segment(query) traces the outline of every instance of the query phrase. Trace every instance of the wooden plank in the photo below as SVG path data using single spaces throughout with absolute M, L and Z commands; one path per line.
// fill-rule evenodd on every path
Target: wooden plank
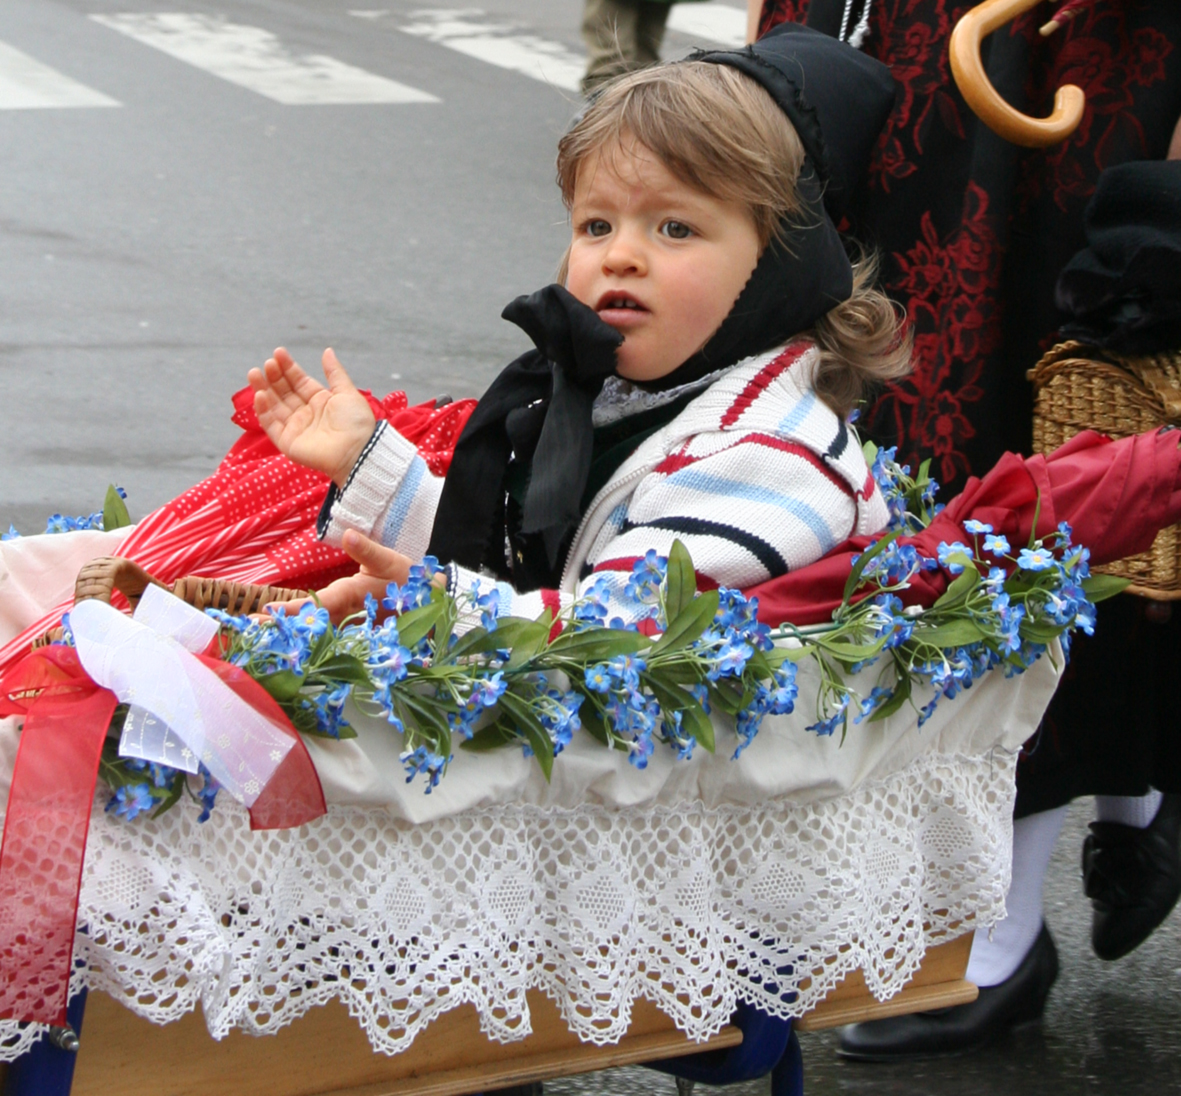
M 964 979 L 971 948 L 972 933 L 967 933 L 948 941 L 928 948 L 919 969 L 904 989 L 886 1002 L 879 1002 L 868 992 L 862 971 L 858 970 L 848 975 L 812 1010 L 796 1021 L 796 1029 L 801 1032 L 814 1031 L 855 1022 L 964 1003 L 976 999 L 978 990 Z
M 528 997 L 534 1032 L 523 1041 L 505 1045 L 492 1042 L 480 1031 L 475 1006 L 463 1005 L 437 1018 L 406 1052 L 393 1057 L 374 1053 L 362 1029 L 338 1001 L 314 1010 L 270 1037 L 254 1038 L 236 1030 L 219 1042 L 210 1039 L 200 1014 L 192 1013 L 173 1023 L 159 1027 L 133 1014 L 104 993 L 92 992 L 88 1002 L 72 1096 L 109 1096 L 116 1077 L 120 1096 L 352 1096 L 454 1096 L 496 1084 L 509 1085 L 740 1044 L 741 1032 L 729 1026 L 707 1043 L 694 1043 L 676 1030 L 672 1020 L 648 1001 L 635 1002 L 629 1034 L 615 1046 L 599 1047 L 583 1044 L 568 1030 L 556 1006 L 542 993 L 530 990 Z
M 703 1045 L 689 1041 L 655 1005 L 641 999 L 635 1003 L 628 1035 L 616 1045 L 601 1048 L 582 1043 L 568 1030 L 556 1006 L 539 990 L 527 994 L 534 1033 L 517 1044 L 494 1044 L 480 1031 L 475 1006 L 465 1005 L 439 1016 L 405 1053 L 392 1057 L 374 1053 L 362 1029 L 338 1001 L 314 1010 L 272 1036 L 257 1038 L 235 1031 L 218 1043 L 209 1037 L 201 1015 L 192 1013 L 173 1024 L 158 1026 L 139 1018 L 104 993 L 90 993 L 72 1096 L 108 1096 L 117 1077 L 120 1096 L 328 1096 L 454 1096 L 486 1088 L 518 1084 L 740 1044 L 742 1034 L 731 1026 Z M 977 988 L 963 979 L 973 938 L 970 933 L 928 949 L 918 973 L 902 991 L 883 1004 L 870 996 L 860 970 L 844 978 L 816 1008 L 797 1021 L 797 1031 L 808 1031 L 967 1002 L 976 998 Z

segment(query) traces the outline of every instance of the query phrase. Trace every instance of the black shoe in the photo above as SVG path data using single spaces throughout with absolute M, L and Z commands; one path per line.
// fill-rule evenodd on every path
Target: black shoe
M 850 1025 L 841 1031 L 837 1053 L 846 1058 L 865 1061 L 888 1061 L 967 1053 L 980 1049 L 1017 1025 L 1038 1019 L 1043 1013 L 1047 997 L 1058 973 L 1057 949 L 1044 923 L 1041 932 L 1015 972 L 1000 985 L 980 989 L 977 1000 L 953 1007 Z
M 1117 960 L 1139 946 L 1168 915 L 1181 896 L 1181 794 L 1165 794 L 1154 820 L 1144 829 L 1111 822 L 1092 822 L 1083 846 L 1082 864 L 1084 889 L 1093 906 L 1092 943 L 1096 955 L 1103 960 Z

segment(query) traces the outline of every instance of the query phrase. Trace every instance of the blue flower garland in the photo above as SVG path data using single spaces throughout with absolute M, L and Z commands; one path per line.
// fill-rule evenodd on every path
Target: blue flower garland
M 451 597 L 437 581 L 438 562 L 429 557 L 411 570 L 406 584 L 390 584 L 385 598 L 335 628 L 317 604 L 264 621 L 207 610 L 223 624 L 224 657 L 260 681 L 304 734 L 339 739 L 356 735 L 343 714 L 349 699 L 365 714 L 385 719 L 404 741 L 400 757 L 408 782 L 421 777 L 429 795 L 453 758 L 454 744 L 474 752 L 514 745 L 535 759 L 546 777 L 575 734 L 585 733 L 643 770 L 660 743 L 688 760 L 698 748 L 715 752 L 715 714 L 734 725 L 734 760 L 752 744 L 765 717 L 792 713 L 798 700 L 797 663 L 811 658 L 821 677 L 810 732 L 825 736 L 886 718 L 910 703 L 923 725 L 943 698 L 952 698 L 994 668 L 1021 674 L 1058 638 L 1067 653 L 1071 629 L 1094 630 L 1094 603 L 1123 589 L 1123 580 L 1089 574 L 1087 549 L 1073 545 L 1068 525 L 1017 550 L 985 523 L 970 520 L 963 526 L 972 543 L 941 542 L 933 559 L 898 539 L 925 528 L 940 509 L 926 463 L 914 478 L 891 451 L 867 445 L 867 456 L 891 511 L 889 530 L 854 560 L 842 603 L 825 625 L 769 627 L 757 620 L 758 600 L 726 588 L 699 592 L 689 552 L 677 541 L 666 559 L 651 551 L 635 564 L 625 589 L 646 629 L 608 617 L 606 586 L 595 583 L 556 623 L 548 611 L 536 620 L 497 616 L 497 595 L 471 590 Z M 129 819 L 151 808 L 158 814 L 180 799 L 184 775 L 154 765 L 149 781 L 127 759 L 104 758 L 104 774 L 116 790 L 109 808 Z M 919 572 L 942 568 L 953 578 L 944 594 L 930 607 L 905 606 L 899 595 Z M 880 671 L 866 696 L 854 691 L 848 680 L 870 666 Z M 207 773 L 200 797 L 206 818 L 218 791 Z M 480 625 L 458 634 L 458 621 L 477 616 Z M 920 708 L 915 698 L 919 689 L 933 694 Z

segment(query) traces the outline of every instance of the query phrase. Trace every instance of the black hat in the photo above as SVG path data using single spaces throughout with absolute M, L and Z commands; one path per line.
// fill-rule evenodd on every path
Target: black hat
M 787 22 L 776 27 L 752 45 L 737 51 L 710 51 L 693 55 L 693 60 L 729 65 L 745 73 L 768 91 L 793 124 L 824 186 L 824 204 L 834 222 L 839 220 L 853 190 L 866 173 L 872 149 L 895 102 L 896 84 L 887 66 L 856 49 L 810 27 Z

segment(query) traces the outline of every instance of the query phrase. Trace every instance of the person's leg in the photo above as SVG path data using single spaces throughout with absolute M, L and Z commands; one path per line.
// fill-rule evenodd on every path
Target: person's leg
M 642 67 L 660 62 L 660 51 L 671 5 L 655 0 L 640 0 L 636 29 L 635 42 L 634 67 Z
M 1014 821 L 1013 871 L 1006 916 L 993 930 L 979 929 L 975 934 L 966 977 L 981 989 L 975 1002 L 950 1008 L 852 1025 L 841 1031 L 838 1053 L 845 1057 L 864 1060 L 893 1060 L 964 1052 L 982 1047 L 1015 1025 L 1040 1017 L 1058 969 L 1057 952 L 1041 917 L 1044 876 L 1067 809 L 1063 806 Z
M 1082 865 L 1084 889 L 1092 904 L 1092 947 L 1100 959 L 1115 960 L 1137 948 L 1169 914 L 1181 896 L 1181 795 L 1165 795 L 1153 789 L 1145 796 L 1096 796 L 1096 816 L 1083 847 Z
M 1112 822 L 1143 829 L 1150 825 L 1156 816 L 1164 795 L 1155 789 L 1151 789 L 1145 796 L 1114 796 L 1100 795 L 1095 797 L 1095 820 L 1101 822 Z
M 1065 819 L 1067 808 L 1063 807 L 1024 817 L 1014 822 L 1012 882 L 1006 901 L 1007 916 L 992 929 L 979 929 L 975 932 L 966 978 L 981 988 L 995 986 L 1007 980 L 1022 962 L 1037 939 L 1043 926 L 1043 893 L 1045 876 L 1053 849 Z
M 588 67 L 582 82 L 583 95 L 589 95 L 601 84 L 637 66 L 634 59 L 637 51 L 637 28 L 643 9 L 653 6 L 641 0 L 585 0 L 581 32 L 588 51 Z

